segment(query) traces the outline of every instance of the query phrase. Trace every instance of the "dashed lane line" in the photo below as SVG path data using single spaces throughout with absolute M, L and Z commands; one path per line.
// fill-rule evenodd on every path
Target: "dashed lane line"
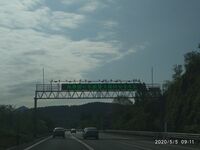
M 84 142 L 80 140 L 74 136 L 73 135 L 71 136 L 72 138 L 73 139 L 85 146 L 88 150 L 94 150 L 94 148 L 93 148 Z

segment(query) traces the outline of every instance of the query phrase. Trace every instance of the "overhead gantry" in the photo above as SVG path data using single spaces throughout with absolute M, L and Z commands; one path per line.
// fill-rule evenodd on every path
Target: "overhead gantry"
M 34 96 L 35 127 L 35 134 L 36 132 L 36 124 L 37 118 L 36 120 L 37 106 L 37 100 L 40 99 L 111 99 L 122 96 L 125 97 L 129 98 L 133 98 L 137 97 L 141 95 L 142 97 L 143 93 L 145 93 L 148 88 L 147 84 L 142 83 L 138 80 L 114 80 L 106 81 L 108 80 L 96 81 L 83 81 L 79 80 L 81 81 L 67 81 L 63 82 L 59 81 L 51 81 L 50 84 L 36 84 L 35 97 Z M 156 86 L 158 85 L 153 85 Z

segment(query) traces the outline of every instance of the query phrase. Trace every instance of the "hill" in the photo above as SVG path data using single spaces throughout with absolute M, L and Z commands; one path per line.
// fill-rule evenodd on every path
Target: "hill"
M 119 104 L 105 103 L 96 102 L 94 103 L 90 103 L 82 105 L 76 106 L 54 106 L 44 107 L 38 108 L 38 115 L 43 117 L 41 118 L 47 118 L 53 121 L 55 126 L 63 126 L 67 128 L 82 128 L 86 126 L 96 126 L 99 128 L 110 128 L 111 126 L 111 115 L 113 111 L 114 106 L 118 105 Z

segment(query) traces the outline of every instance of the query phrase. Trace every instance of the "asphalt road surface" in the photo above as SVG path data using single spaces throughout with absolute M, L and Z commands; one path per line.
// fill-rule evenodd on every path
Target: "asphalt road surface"
M 180 145 L 162 144 L 155 144 L 155 139 L 142 137 L 128 136 L 122 135 L 118 135 L 102 133 L 99 134 L 99 140 L 93 139 L 83 139 L 80 132 L 73 134 L 66 132 L 66 138 L 64 139 L 61 137 L 57 137 L 55 138 L 49 137 L 24 149 L 25 150 L 200 150 L 200 145 L 195 144 L 191 145 L 184 145 L 178 144 Z

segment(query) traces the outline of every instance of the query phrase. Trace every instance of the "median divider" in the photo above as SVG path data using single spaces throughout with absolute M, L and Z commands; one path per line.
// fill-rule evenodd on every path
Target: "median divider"
M 128 135 L 143 136 L 148 137 L 163 138 L 167 139 L 165 138 L 172 139 L 170 138 L 179 139 L 193 139 L 199 141 L 200 141 L 200 134 L 183 133 L 169 132 L 159 132 L 143 131 L 135 131 L 119 130 L 103 130 L 100 132 L 109 133 L 121 134 Z

